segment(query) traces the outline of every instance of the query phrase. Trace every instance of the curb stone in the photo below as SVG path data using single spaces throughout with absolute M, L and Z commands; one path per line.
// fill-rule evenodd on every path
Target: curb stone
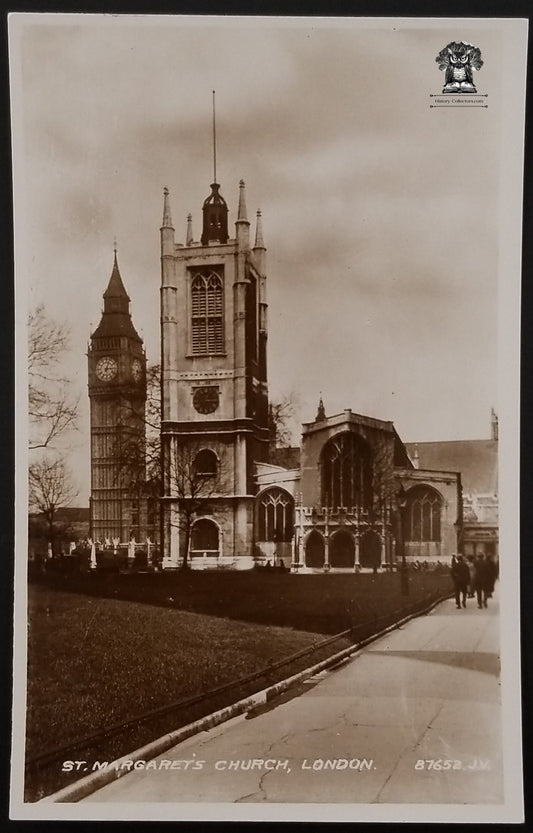
M 150 760 L 194 735 L 208 730 L 232 718 L 268 702 L 297 683 L 339 663 L 356 654 L 364 647 L 405 624 L 413 619 L 427 614 L 451 596 L 445 596 L 438 599 L 420 611 L 409 615 L 371 636 L 334 654 L 326 659 L 264 689 L 162 736 L 146 745 L 112 762 L 105 769 L 94 772 L 42 799 L 38 803 L 72 803 L 77 802 L 132 771 L 134 762 Z

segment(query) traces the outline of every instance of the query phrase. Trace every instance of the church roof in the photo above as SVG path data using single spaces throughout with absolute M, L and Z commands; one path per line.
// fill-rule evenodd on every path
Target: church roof
M 125 336 L 142 344 L 142 340 L 136 331 L 131 318 L 130 309 L 130 299 L 127 293 L 119 269 L 115 250 L 113 269 L 107 288 L 103 294 L 104 302 L 104 308 L 101 320 L 96 330 L 92 335 L 92 339 L 99 338 L 105 338 Z
M 420 469 L 457 471 L 461 473 L 461 479 L 464 492 L 469 493 L 474 492 L 478 494 L 496 494 L 498 489 L 498 442 L 494 440 L 459 440 L 449 441 L 410 443 L 405 444 L 411 458 L 415 458 L 418 451 L 418 462 Z
M 121 313 L 106 313 L 105 310 L 99 325 L 92 335 L 92 339 L 105 337 L 105 338 L 125 336 L 142 344 L 142 340 L 136 331 L 130 316 L 126 316 Z

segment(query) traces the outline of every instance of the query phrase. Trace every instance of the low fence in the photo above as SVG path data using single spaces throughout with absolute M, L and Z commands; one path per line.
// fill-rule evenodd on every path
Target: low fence
M 142 544 L 137 544 L 133 546 L 126 544 L 120 544 L 116 546 L 95 548 L 94 554 L 90 546 L 75 547 L 69 554 L 63 553 L 57 555 L 37 554 L 28 561 L 28 570 L 30 579 L 49 573 L 85 573 L 95 569 L 110 572 L 146 570 L 154 571 L 160 569 L 161 562 L 160 548 L 156 545 L 147 546 Z

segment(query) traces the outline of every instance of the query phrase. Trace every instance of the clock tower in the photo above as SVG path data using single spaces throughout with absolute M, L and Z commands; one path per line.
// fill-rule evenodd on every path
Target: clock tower
M 191 214 L 188 218 L 184 243 L 176 243 L 168 191 L 165 187 L 161 243 L 162 444 L 164 467 L 164 493 L 162 503 L 164 551 L 164 566 L 177 567 L 187 556 L 190 566 L 248 568 L 253 566 L 254 534 L 255 463 L 267 461 L 269 444 L 266 350 L 267 341 L 265 252 L 259 211 L 254 245 L 250 244 L 250 230 L 245 201 L 245 185 L 241 179 L 234 238 L 229 236 L 228 208 L 216 180 L 202 206 L 202 229 L 200 240 L 194 241 Z M 179 487 L 174 461 L 188 459 L 193 477 L 209 475 L 208 498 L 199 501 L 192 524 L 182 517 L 187 495 Z
M 90 535 L 95 540 L 104 541 L 118 538 L 122 544 L 133 538 L 140 542 L 146 535 L 146 517 L 143 487 L 145 476 L 145 415 L 146 393 L 146 360 L 142 341 L 135 329 L 130 315 L 130 302 L 120 274 L 115 249 L 112 273 L 106 290 L 103 295 L 104 305 L 101 321 L 91 337 L 88 352 L 88 388 L 90 400 L 91 464 Z

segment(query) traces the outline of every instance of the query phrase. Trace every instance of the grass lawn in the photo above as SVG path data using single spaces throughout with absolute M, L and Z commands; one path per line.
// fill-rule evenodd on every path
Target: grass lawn
M 402 596 L 398 574 L 305 575 L 195 572 L 171 574 L 87 574 L 50 577 L 49 584 L 29 585 L 28 677 L 26 750 L 28 759 L 154 709 L 241 679 L 343 630 L 354 627 L 353 638 L 358 642 L 413 610 L 451 591 L 449 576 L 432 573 L 411 574 L 409 597 Z M 259 678 L 176 712 L 139 724 L 64 758 L 75 760 L 113 760 L 178 727 L 229 704 L 338 651 L 351 641 L 347 637 Z M 62 773 L 58 762 L 27 770 L 26 800 L 35 800 L 76 779 L 76 773 Z
M 248 675 L 321 639 L 321 635 L 235 621 L 178 610 L 113 599 L 88 597 L 30 585 L 29 593 L 28 691 L 27 700 L 27 754 L 29 758 L 141 713 Z M 124 737 L 118 754 L 124 753 L 174 727 L 174 723 L 164 729 L 150 727 L 148 737 Z M 63 785 L 56 763 L 52 790 Z M 41 793 L 39 784 L 33 791 L 30 783 L 30 794 L 37 798 Z

